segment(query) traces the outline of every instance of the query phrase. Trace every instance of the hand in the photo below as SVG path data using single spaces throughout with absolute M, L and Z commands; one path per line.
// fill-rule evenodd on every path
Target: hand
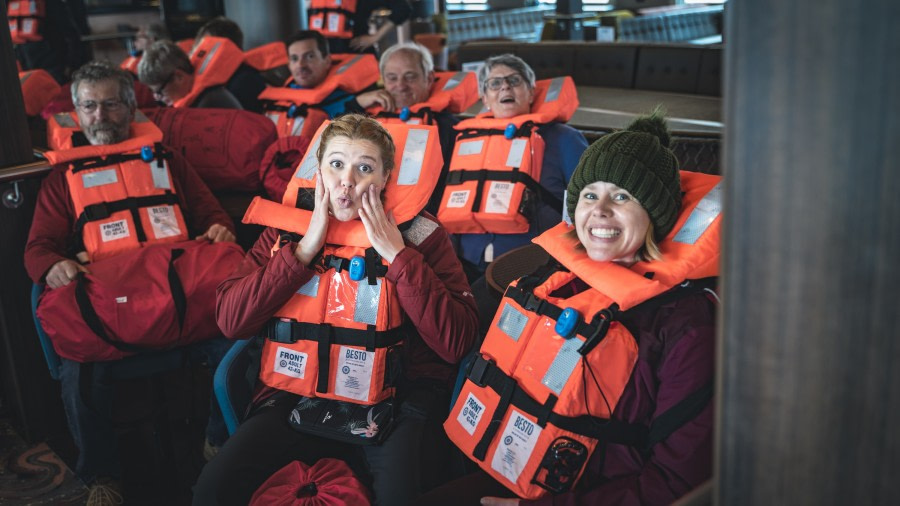
M 373 183 L 362 196 L 362 206 L 359 210 L 359 214 L 365 228 L 369 241 L 382 258 L 391 263 L 399 252 L 405 248 L 404 240 L 393 216 L 387 217 L 379 196 L 380 189 Z
M 359 51 L 364 50 L 372 46 L 378 42 L 379 38 L 375 35 L 370 35 L 362 35 L 351 39 L 350 43 L 350 47 L 355 50 Z
M 356 101 L 362 108 L 367 109 L 375 105 L 380 105 L 385 111 L 394 111 L 395 106 L 393 96 L 385 90 L 381 89 L 364 93 L 357 96 Z
M 56 289 L 67 285 L 76 278 L 79 272 L 89 273 L 88 269 L 82 265 L 70 259 L 66 259 L 55 263 L 48 271 L 45 277 L 46 284 L 52 289 Z
M 490 506 L 519 506 L 519 499 L 515 498 L 483 497 L 480 502 L 481 505 Z
M 324 245 L 327 231 L 329 215 L 329 190 L 323 185 L 321 171 L 318 169 L 316 178 L 315 201 L 314 208 L 307 231 L 296 248 L 294 253 L 297 259 L 304 265 L 309 265 L 317 253 Z
M 196 240 L 208 240 L 213 243 L 224 242 L 235 242 L 236 238 L 234 234 L 224 226 L 220 224 L 212 224 L 205 233 L 196 237 Z

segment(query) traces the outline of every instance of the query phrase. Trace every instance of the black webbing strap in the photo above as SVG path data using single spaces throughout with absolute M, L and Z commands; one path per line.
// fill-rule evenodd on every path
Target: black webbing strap
M 373 285 L 377 284 L 377 278 L 382 278 L 387 274 L 388 267 L 382 264 L 380 256 L 374 248 L 370 247 L 365 250 L 365 274 L 369 284 Z M 332 268 L 339 272 L 348 269 L 352 260 L 334 255 L 327 255 L 322 258 L 322 264 L 326 270 Z
M 111 202 L 102 202 L 85 206 L 75 223 L 76 234 L 80 235 L 85 225 L 89 222 L 103 220 L 109 218 L 113 213 L 127 210 L 131 212 L 136 231 L 137 238 L 141 242 L 146 242 L 146 235 L 139 212 L 139 208 L 167 205 L 178 205 L 178 196 L 167 190 L 165 194 L 159 195 L 136 197 L 131 197 Z
M 505 136 L 505 129 L 475 128 L 470 128 L 462 131 L 458 136 L 457 141 L 480 137 L 486 137 L 496 135 Z M 530 137 L 536 126 L 534 122 L 530 121 L 529 120 L 516 129 L 512 137 Z
M 330 332 L 330 343 L 334 345 L 356 346 L 369 348 L 374 341 L 374 348 L 385 348 L 395 345 L 407 336 L 402 327 L 386 331 L 381 331 L 332 327 Z M 283 321 L 277 318 L 271 320 L 266 326 L 262 334 L 266 338 L 272 341 L 280 343 L 291 344 L 301 340 L 312 341 L 320 341 L 320 327 L 327 326 L 331 327 L 328 323 L 310 323 L 291 321 Z
M 84 272 L 80 272 L 75 281 L 75 299 L 82 317 L 86 324 L 97 336 L 108 344 L 124 352 L 136 353 L 151 350 L 156 348 L 133 344 L 113 339 L 106 331 L 102 322 L 99 317 L 87 292 Z M 177 313 L 179 324 L 179 329 L 183 328 L 186 311 L 186 298 L 183 285 L 176 271 L 174 261 L 185 251 L 182 249 L 172 249 L 169 261 L 167 275 L 170 290 Z
M 321 8 L 312 8 L 308 9 L 308 15 L 313 15 L 323 13 L 337 13 L 344 14 L 348 20 L 352 18 L 355 12 L 344 8 L 336 7 L 323 7 Z
M 713 382 L 710 381 L 658 416 L 651 423 L 646 445 L 648 451 L 655 445 L 664 440 L 677 429 L 700 414 L 711 401 L 713 394 Z
M 514 379 L 507 375 L 491 361 L 485 359 L 481 356 L 477 356 L 467 373 L 467 378 L 480 387 L 489 387 L 500 395 L 500 401 L 483 436 L 474 449 L 473 456 L 483 461 L 488 447 L 498 431 L 503 418 L 511 405 L 535 417 L 542 428 L 548 423 L 567 431 L 595 439 L 602 442 L 621 444 L 642 448 L 646 444 L 648 431 L 646 426 L 639 424 L 631 424 L 612 419 L 599 421 L 591 415 L 572 417 L 563 416 L 551 411 L 558 399 L 551 394 L 546 403 L 539 403 L 517 385 Z
M 422 120 L 422 124 L 427 125 L 432 125 L 434 122 L 432 109 L 429 107 L 425 107 L 415 112 L 409 111 L 407 120 L 410 118 L 419 118 Z M 401 113 L 386 111 L 382 111 L 373 116 L 377 119 L 382 118 L 397 119 L 401 119 Z
M 323 323 L 317 326 L 317 334 L 316 339 L 318 342 L 317 346 L 318 364 L 318 374 L 316 391 L 320 393 L 324 393 L 328 391 L 328 383 L 330 376 L 330 358 L 331 346 L 333 342 L 333 329 L 331 325 Z
M 506 181 L 514 183 L 521 183 L 538 195 L 545 205 L 562 208 L 562 200 L 553 194 L 528 174 L 520 171 L 517 167 L 510 171 L 485 169 L 471 170 L 454 170 L 449 172 L 446 178 L 446 186 L 458 185 L 468 181 L 477 181 L 476 196 L 472 206 L 472 212 L 477 211 L 480 207 L 484 181 Z
M 71 172 L 74 174 L 83 171 L 126 162 L 134 160 L 142 160 L 142 156 L 140 152 L 127 154 L 113 154 L 103 157 L 101 156 L 78 159 L 68 162 L 71 164 Z M 157 160 L 157 164 L 161 165 L 164 159 L 172 159 L 172 153 L 164 149 L 161 143 L 154 144 L 154 159 Z

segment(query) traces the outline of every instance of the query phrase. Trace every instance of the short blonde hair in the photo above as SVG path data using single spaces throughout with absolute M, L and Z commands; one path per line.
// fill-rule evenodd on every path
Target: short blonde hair
M 325 153 L 326 146 L 334 137 L 341 136 L 354 140 L 366 140 L 375 144 L 379 151 L 385 173 L 389 175 L 394 168 L 395 146 L 392 138 L 385 128 L 377 121 L 364 115 L 358 114 L 348 114 L 334 119 L 324 130 L 320 137 L 320 142 L 315 155 L 320 165 Z

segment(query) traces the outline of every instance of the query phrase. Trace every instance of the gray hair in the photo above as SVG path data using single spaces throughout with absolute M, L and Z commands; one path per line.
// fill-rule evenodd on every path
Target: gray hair
M 530 89 L 534 90 L 536 83 L 535 74 L 529 65 L 523 60 L 517 56 L 508 53 L 487 58 L 478 73 L 479 88 L 480 96 L 483 97 L 486 90 L 488 76 L 493 67 L 500 65 L 506 66 L 512 69 L 524 77 Z
M 397 52 L 404 52 L 418 56 L 423 73 L 426 78 L 434 69 L 434 65 L 432 56 L 429 50 L 419 43 L 411 42 L 405 42 L 405 43 L 393 45 L 384 52 L 381 57 L 379 63 L 379 70 L 382 76 L 384 75 L 386 62 Z
M 72 78 L 71 91 L 73 104 L 78 105 L 77 91 L 82 82 L 94 83 L 108 80 L 115 81 L 118 85 L 118 92 L 120 100 L 131 108 L 135 108 L 137 104 L 134 89 L 133 79 L 130 73 L 105 60 L 94 60 L 85 64 L 73 73 Z
M 138 66 L 138 76 L 141 82 L 149 86 L 158 85 L 168 80 L 177 68 L 188 74 L 193 74 L 193 67 L 187 54 L 176 44 L 169 40 L 161 40 L 153 43 L 144 53 Z

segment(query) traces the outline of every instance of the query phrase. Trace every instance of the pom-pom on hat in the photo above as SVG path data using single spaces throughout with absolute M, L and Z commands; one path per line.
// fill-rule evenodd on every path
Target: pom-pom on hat
M 638 117 L 624 130 L 605 135 L 588 147 L 582 155 L 567 188 L 567 209 L 569 216 L 573 218 L 579 196 L 584 187 L 598 181 L 611 183 L 629 192 L 648 213 L 654 227 L 655 239 L 660 240 L 666 236 L 675 224 L 681 204 L 681 193 L 678 161 L 670 147 L 671 138 L 663 113 L 658 109 L 649 115 Z

